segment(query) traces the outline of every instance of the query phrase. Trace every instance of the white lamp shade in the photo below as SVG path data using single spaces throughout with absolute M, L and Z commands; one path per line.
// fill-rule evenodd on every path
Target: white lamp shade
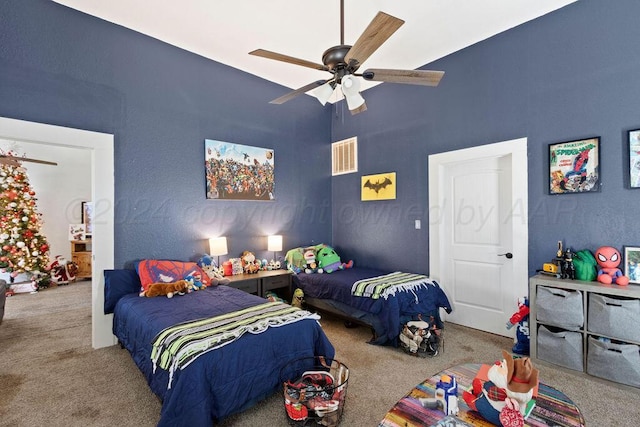
M 270 251 L 277 252 L 282 251 L 283 245 L 283 239 L 282 235 L 270 235 L 272 236 L 268 236 L 268 246 L 267 250 Z
M 347 75 L 341 78 L 342 91 L 344 95 L 350 111 L 358 110 L 360 108 L 365 104 L 365 99 L 359 94 L 360 85 L 359 80 L 350 75 Z
M 313 90 L 312 93 L 319 101 L 323 106 L 327 103 L 334 91 L 334 87 L 332 86 L 331 82 L 329 82 Z
M 217 256 L 224 255 L 228 254 L 227 241 L 226 237 L 218 237 L 214 238 L 210 238 L 209 241 L 210 254 L 208 255 Z

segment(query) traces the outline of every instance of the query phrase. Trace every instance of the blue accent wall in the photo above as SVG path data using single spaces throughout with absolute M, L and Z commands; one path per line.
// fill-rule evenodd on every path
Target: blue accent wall
M 369 111 L 352 117 L 342 103 L 322 108 L 314 98 L 303 96 L 278 107 L 267 103 L 288 89 L 118 26 L 45 0 L 6 0 L 0 3 L 0 116 L 115 134 L 115 258 L 117 267 L 139 258 L 194 258 L 206 251 L 206 237 L 227 234 L 232 256 L 248 249 L 266 257 L 266 234 L 284 233 L 286 247 L 330 241 L 344 256 L 361 264 L 428 273 L 428 155 L 527 136 L 529 145 L 529 223 L 529 269 L 531 273 L 555 253 L 557 239 L 576 249 L 640 244 L 640 232 L 637 224 L 640 190 L 628 190 L 627 130 L 640 128 L 640 56 L 638 52 L 640 3 L 635 0 L 583 0 L 422 67 L 447 72 L 438 88 L 383 84 L 364 92 Z M 276 202 L 206 201 L 203 168 L 204 142 L 208 138 L 275 149 Z M 547 144 L 593 136 L 601 136 L 601 193 L 554 196 L 547 195 Z M 330 178 L 330 141 L 359 136 L 359 173 Z M 397 171 L 398 175 L 397 200 L 360 203 L 360 175 Z M 414 219 L 422 219 L 422 230 L 414 230 Z
M 315 99 L 305 96 L 283 105 L 272 105 L 267 102 L 291 90 L 50 1 L 38 0 L 5 0 L 0 3 L 0 116 L 115 134 L 115 263 L 118 267 L 140 258 L 195 259 L 208 250 L 207 237 L 226 234 L 231 257 L 249 249 L 261 257 L 268 257 L 266 238 L 268 234 L 283 234 L 286 247 L 331 240 L 330 197 L 330 109 L 322 109 Z M 207 200 L 205 195 L 204 146 L 205 138 L 275 149 L 276 200 L 268 202 Z
M 333 178 L 332 186 L 333 242 L 345 255 L 363 264 L 428 273 L 428 155 L 523 137 L 528 137 L 528 159 L 529 201 L 529 269 L 532 274 L 555 255 L 558 239 L 575 249 L 596 249 L 600 246 L 640 245 L 640 190 L 628 189 L 627 130 L 640 128 L 640 27 L 636 22 L 640 12 L 640 2 L 633 0 L 614 1 L 583 0 L 464 49 L 422 68 L 445 71 L 445 75 L 437 89 L 406 85 L 382 84 L 365 92 L 368 111 L 352 117 L 338 105 L 332 116 L 332 140 L 358 136 L 359 173 Z M 548 195 L 548 144 L 593 136 L 601 136 L 601 193 Z M 360 202 L 360 175 L 397 171 L 397 201 Z M 414 230 L 414 219 L 422 219 L 422 230 Z

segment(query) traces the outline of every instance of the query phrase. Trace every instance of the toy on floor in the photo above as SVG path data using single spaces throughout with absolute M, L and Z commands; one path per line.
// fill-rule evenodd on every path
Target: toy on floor
M 268 291 L 267 293 L 266 291 L 265 297 L 268 301 L 273 302 L 286 302 L 281 298 L 278 295 L 272 291 Z
M 436 384 L 435 398 L 440 402 L 441 402 L 445 415 L 456 415 L 459 413 L 458 400 L 457 394 L 458 390 L 457 383 L 455 377 L 448 375 L 442 375 L 440 379 Z
M 295 307 L 302 308 L 303 308 L 304 300 L 304 293 L 302 289 L 298 288 L 294 291 L 294 292 L 291 305 Z
M 149 285 L 146 290 L 142 291 L 139 296 L 149 297 L 162 296 L 166 295 L 168 299 L 171 298 L 176 294 L 183 294 L 187 293 L 190 285 L 186 280 L 179 280 L 175 282 L 163 283 L 154 283 Z
M 618 267 L 621 261 L 621 253 L 616 249 L 609 246 L 604 246 L 597 249 L 594 255 L 599 267 L 597 274 L 597 281 L 601 283 L 608 284 L 614 283 L 623 286 L 628 285 L 629 281 L 629 278 L 623 275 L 621 271 Z
M 463 398 L 471 410 L 476 411 L 486 420 L 497 426 L 510 427 L 520 427 L 524 425 L 524 414 L 527 405 L 532 398 L 534 389 L 538 383 L 538 370 L 534 368 L 528 357 L 514 359 L 510 354 L 502 350 L 503 360 L 496 363 L 488 369 L 486 382 L 476 376 L 472 383 L 472 391 L 463 391 Z
M 529 302 L 528 297 L 523 297 L 518 299 L 518 311 L 512 315 L 505 325 L 508 330 L 517 324 L 515 343 L 511 351 L 520 355 L 529 355 L 530 347 L 529 316 Z

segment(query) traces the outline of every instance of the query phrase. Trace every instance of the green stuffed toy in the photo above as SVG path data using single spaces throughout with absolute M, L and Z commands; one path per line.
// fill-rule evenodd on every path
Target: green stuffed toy
M 285 260 L 287 267 L 287 269 L 297 274 L 298 273 L 303 272 L 306 266 L 306 262 L 304 256 L 304 248 L 299 247 L 289 250 L 285 256 Z
M 343 263 L 340 258 L 340 257 L 333 248 L 327 245 L 318 245 L 317 249 L 316 258 L 318 263 L 318 267 L 322 269 L 325 273 L 331 273 L 335 271 L 353 267 L 353 261 L 351 260 L 347 263 Z

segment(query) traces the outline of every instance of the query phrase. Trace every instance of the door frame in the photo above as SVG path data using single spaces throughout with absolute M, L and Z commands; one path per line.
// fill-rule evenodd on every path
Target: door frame
M 113 269 L 114 263 L 114 135 L 1 117 L 0 118 L 0 138 L 49 145 L 91 150 L 91 188 L 92 200 L 100 207 L 99 216 L 93 224 L 92 261 L 92 345 L 94 349 L 113 345 L 117 342 L 112 332 L 112 315 L 104 315 L 104 277 L 102 273 L 105 269 Z
M 527 137 L 430 155 L 428 158 L 429 172 L 429 275 L 440 283 L 444 291 L 448 294 L 447 277 L 441 277 L 444 271 L 443 260 L 440 256 L 443 240 L 442 200 L 444 196 L 442 186 L 442 179 L 446 168 L 453 164 L 485 158 L 500 157 L 511 155 L 512 167 L 512 187 L 513 247 L 510 252 L 517 254 L 518 261 L 524 258 L 525 262 L 514 262 L 513 268 L 515 285 L 517 294 L 528 295 L 528 186 Z M 505 331 L 506 336 L 510 335 Z

